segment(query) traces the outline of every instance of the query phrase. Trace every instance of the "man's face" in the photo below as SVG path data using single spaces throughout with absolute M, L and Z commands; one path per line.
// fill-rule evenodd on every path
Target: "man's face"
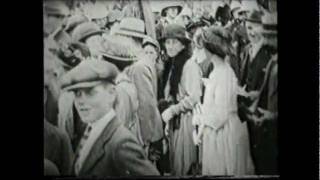
M 259 42 L 262 37 L 262 33 L 261 35 L 262 30 L 262 26 L 261 24 L 248 21 L 246 22 L 246 26 L 248 37 L 251 43 L 255 43 Z
M 85 42 L 88 47 L 90 51 L 91 55 L 99 55 L 101 50 L 102 50 L 101 44 L 102 40 L 102 39 L 101 35 L 94 35 L 87 38 Z
M 177 39 L 166 39 L 165 41 L 165 45 L 166 51 L 169 57 L 174 57 L 181 51 L 186 47 Z
M 44 15 L 44 29 L 45 33 L 50 34 L 54 32 L 57 28 L 61 26 L 65 18 L 65 16 L 61 15 L 51 15 L 48 14 Z
M 158 54 L 155 48 L 151 45 L 147 45 L 144 47 L 144 51 L 145 55 L 149 58 L 148 59 L 155 63 L 158 56 Z
M 92 88 L 88 88 L 78 89 L 74 91 L 75 95 L 75 106 L 83 122 L 88 123 L 96 121 L 100 119 L 107 113 L 112 109 L 114 103 L 116 98 L 115 87 L 111 84 L 100 84 Z
M 178 8 L 176 7 L 171 7 L 167 9 L 167 16 L 169 16 L 171 18 L 175 18 L 178 14 Z

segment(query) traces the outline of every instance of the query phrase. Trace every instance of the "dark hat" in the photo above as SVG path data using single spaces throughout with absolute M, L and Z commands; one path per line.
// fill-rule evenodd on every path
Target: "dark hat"
M 171 1 L 173 2 L 167 2 L 170 4 L 166 6 L 161 10 L 161 16 L 164 16 L 162 17 L 166 16 L 166 11 L 168 8 L 177 7 L 178 9 L 178 14 L 180 14 L 180 11 L 181 13 L 183 7 L 182 7 L 181 3 L 176 1 Z
M 266 34 L 277 34 L 277 13 L 265 13 L 262 17 L 263 32 L 261 33 Z
M 65 16 L 69 15 L 69 9 L 64 1 L 60 0 L 45 0 L 43 6 L 44 4 L 44 12 L 47 14 L 52 15 L 56 15 Z
M 188 37 L 187 39 L 186 31 L 185 27 L 181 25 L 177 24 L 169 24 L 165 27 L 163 37 L 158 40 L 162 43 L 163 43 L 163 41 L 169 38 L 175 38 L 179 40 L 184 44 L 187 44 L 191 42 L 191 41 Z
M 86 60 L 81 62 L 78 66 L 71 70 L 62 77 L 61 83 L 61 87 L 65 90 L 69 91 L 81 88 L 88 88 L 93 87 L 99 84 L 103 81 L 107 81 L 111 83 L 114 83 L 116 76 L 118 75 L 118 71 L 115 65 L 105 61 L 95 60 Z
M 199 27 L 203 27 L 207 24 L 205 22 L 200 20 L 201 21 L 196 21 L 192 22 L 189 24 L 188 24 L 186 28 L 189 33 L 192 29 Z
M 73 41 L 78 42 L 76 41 L 84 42 L 88 37 L 98 34 L 102 35 L 101 34 L 105 32 L 101 30 L 98 25 L 92 22 L 86 22 L 81 24 L 75 28 L 72 34 Z
M 253 10 L 249 15 L 248 19 L 247 17 L 246 20 L 247 21 L 257 23 L 262 24 L 262 14 L 261 12 L 257 10 Z

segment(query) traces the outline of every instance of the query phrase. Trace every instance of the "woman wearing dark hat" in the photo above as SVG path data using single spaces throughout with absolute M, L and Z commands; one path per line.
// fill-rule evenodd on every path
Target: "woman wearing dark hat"
M 195 104 L 200 101 L 201 91 L 201 71 L 195 61 L 189 59 L 191 58 L 190 41 L 186 36 L 186 31 L 184 27 L 176 24 L 170 24 L 165 28 L 164 37 L 160 40 L 164 45 L 166 53 L 169 57 L 170 64 L 166 67 L 165 67 L 163 80 L 166 83 L 164 91 L 165 99 L 170 105 L 166 108 L 162 114 L 163 121 L 166 123 L 166 133 L 169 137 L 170 164 L 171 166 L 172 175 L 186 175 L 191 174 L 193 165 L 196 163 L 196 148 L 192 141 L 192 129 L 193 129 L 191 121 L 192 117 L 192 110 Z
M 198 136 L 195 139 L 196 144 L 202 141 L 203 148 L 202 161 L 202 175 L 245 175 L 253 173 L 253 166 L 250 153 L 247 124 L 241 122 L 237 114 L 237 94 L 244 91 L 238 87 L 237 79 L 233 70 L 227 61 L 229 52 L 226 38 L 230 38 L 227 32 L 221 27 L 210 27 L 202 32 L 202 43 L 205 49 L 206 55 L 210 58 L 214 65 L 214 68 L 208 79 L 204 80 L 206 88 L 204 95 L 204 101 L 201 107 L 200 124 Z

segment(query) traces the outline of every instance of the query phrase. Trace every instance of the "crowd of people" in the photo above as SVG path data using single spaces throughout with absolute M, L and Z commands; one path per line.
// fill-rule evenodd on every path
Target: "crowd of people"
M 278 163 L 277 126 L 278 117 L 277 98 L 278 87 L 277 80 L 277 21 L 276 0 L 255 0 L 256 8 L 248 8 L 248 0 L 223 0 L 215 1 L 215 9 L 197 6 L 187 1 L 172 1 L 165 3 L 159 12 L 152 12 L 150 2 L 137 0 L 125 1 L 72 1 L 47 0 L 43 1 L 44 37 L 44 175 L 57 175 L 89 177 L 132 176 L 149 176 L 228 175 L 279 175 Z

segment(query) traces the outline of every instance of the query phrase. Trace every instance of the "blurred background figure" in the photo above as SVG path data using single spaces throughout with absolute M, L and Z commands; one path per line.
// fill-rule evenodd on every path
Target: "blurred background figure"
M 92 22 L 86 22 L 81 24 L 75 28 L 73 33 L 72 36 L 74 42 L 80 42 L 85 44 L 89 49 L 91 56 L 92 56 L 97 59 L 100 59 L 101 57 L 100 51 L 101 51 L 102 34 L 106 32 L 102 31 L 98 25 Z
M 122 12 L 118 10 L 112 10 L 110 11 L 109 12 L 107 17 L 107 21 L 106 28 L 108 28 L 109 32 L 110 35 L 114 35 L 117 30 L 118 30 L 120 23 L 122 19 Z
M 61 27 L 65 19 L 69 14 L 69 9 L 65 3 L 64 1 L 54 0 L 45 0 L 43 5 L 44 5 L 43 17 L 44 23 L 44 36 L 46 37 L 53 33 Z
M 107 18 L 108 12 L 106 8 L 107 7 L 101 6 L 96 5 L 92 10 L 91 15 L 90 13 L 90 18 L 92 22 L 96 23 L 100 28 L 101 30 L 105 30 L 107 21 Z

